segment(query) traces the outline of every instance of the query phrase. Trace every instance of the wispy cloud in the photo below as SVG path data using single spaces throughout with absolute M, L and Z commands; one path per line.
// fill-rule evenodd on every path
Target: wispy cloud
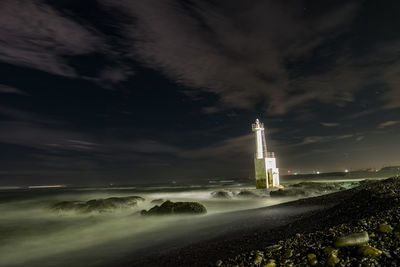
M 334 141 L 347 139 L 351 138 L 355 136 L 354 134 L 344 134 L 346 135 L 328 136 L 313 136 L 305 137 L 301 143 L 297 144 L 298 145 L 306 145 L 318 143 L 322 143 Z
M 101 47 L 103 43 L 100 36 L 95 33 L 94 29 L 87 28 L 62 15 L 54 9 L 39 0 L 21 0 L 17 1 L 9 0 L 0 1 L 0 60 L 12 64 L 25 66 L 64 76 L 75 76 L 76 74 L 73 68 L 68 65 L 66 59 L 62 56 L 73 55 L 79 55 L 102 49 Z
M 5 143 L 34 148 L 42 150 L 89 150 L 95 147 L 95 143 L 91 140 L 92 138 L 84 134 L 77 131 L 68 130 L 58 130 L 53 127 L 41 125 L 37 123 L 21 122 L 0 122 L 0 142 Z
M 14 87 L 12 87 L 5 85 L 0 84 L 0 95 L 1 93 L 6 94 L 15 94 L 24 95 L 28 95 L 28 94 L 21 90 Z
M 174 155 L 174 156 L 188 159 L 203 158 L 230 158 L 234 155 L 251 154 L 254 142 L 253 139 L 253 134 L 246 134 L 246 135 L 229 138 L 226 139 L 208 146 L 192 149 L 185 149 L 175 146 L 166 144 L 153 140 L 143 140 L 124 145 L 124 147 L 133 152 L 139 153 L 156 154 L 165 154 Z
M 336 127 L 340 125 L 339 123 L 335 123 L 321 122 L 321 126 L 322 125 L 326 127 Z
M 365 137 L 366 136 L 359 136 L 357 137 L 356 138 L 357 143 L 358 142 L 363 140 Z
M 177 82 L 190 87 L 195 93 L 210 92 L 216 94 L 220 100 L 216 107 L 207 108 L 205 112 L 217 112 L 229 108 L 249 109 L 263 101 L 271 114 L 286 113 L 293 107 L 312 100 L 320 100 L 340 103 L 349 97 L 337 88 L 301 87 L 306 91 L 295 95 L 290 93 L 300 84 L 291 79 L 284 62 L 288 58 L 296 58 L 308 55 L 312 49 L 341 33 L 344 25 L 354 17 L 358 5 L 353 2 L 343 5 L 336 5 L 328 11 L 315 14 L 307 21 L 302 14 L 304 7 L 300 4 L 288 5 L 282 2 L 263 1 L 248 3 L 237 1 L 221 2 L 212 5 L 208 1 L 198 2 L 190 1 L 186 4 L 174 1 L 112 1 L 102 0 L 105 5 L 119 8 L 132 15 L 131 21 L 125 19 L 125 28 L 129 42 L 134 45 L 130 54 L 132 58 L 143 60 L 151 67 L 161 70 Z
M 384 122 L 380 124 L 379 124 L 377 128 L 380 129 L 392 126 L 399 124 L 400 124 L 400 121 L 388 121 Z

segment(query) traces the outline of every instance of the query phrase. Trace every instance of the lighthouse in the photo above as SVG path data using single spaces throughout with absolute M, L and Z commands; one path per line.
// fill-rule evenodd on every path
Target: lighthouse
M 257 189 L 269 188 L 279 186 L 279 170 L 276 166 L 276 159 L 273 151 L 268 153 L 267 148 L 264 128 L 264 124 L 257 119 L 252 125 L 252 130 L 255 134 L 255 141 L 256 151 L 254 155 L 255 176 Z

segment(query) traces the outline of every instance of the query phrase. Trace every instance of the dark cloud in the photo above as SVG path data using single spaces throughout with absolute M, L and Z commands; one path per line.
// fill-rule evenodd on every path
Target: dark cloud
M 346 135 L 332 136 L 311 136 L 304 138 L 304 140 L 300 143 L 296 145 L 305 145 L 319 143 L 331 142 L 345 139 L 352 138 L 356 135 L 352 134 L 344 134 Z
M 326 127 L 336 127 L 340 125 L 339 123 L 335 123 L 329 122 L 330 123 L 326 122 L 321 122 L 321 126 L 322 125 Z
M 358 18 L 361 6 L 359 1 L 328 1 L 324 7 L 306 2 L 289 4 L 279 1 L 255 1 L 248 3 L 237 1 L 226 1 L 182 2 L 169 0 L 140 2 L 100 0 L 102 10 L 120 11 L 121 17 L 110 22 L 119 33 L 114 36 L 96 24 L 81 24 L 83 20 L 75 16 L 66 16 L 67 12 L 62 12 L 40 1 L 20 1 L 2 1 L 1 16 L 2 20 L 0 60 L 14 64 L 32 67 L 60 75 L 82 77 L 109 88 L 132 77 L 135 71 L 126 63 L 126 59 L 142 61 L 148 66 L 162 71 L 176 82 L 191 88 L 190 95 L 196 97 L 203 92 L 215 94 L 219 99 L 216 103 L 203 109 L 204 113 L 213 114 L 229 108 L 251 109 L 256 105 L 262 104 L 269 114 L 283 114 L 313 101 L 332 104 L 342 107 L 355 101 L 354 96 L 364 87 L 376 81 L 384 81 L 389 88 L 380 96 L 388 108 L 397 108 L 400 98 L 398 87 L 399 67 L 393 56 L 398 55 L 398 44 L 391 41 L 370 47 L 370 53 L 362 58 L 353 55 L 351 38 L 343 37 L 353 29 L 353 21 Z M 93 52 L 106 54 L 107 62 L 102 66 L 90 66 L 98 71 L 92 76 L 82 75 L 76 67 L 67 60 L 70 56 L 88 55 Z M 323 64 L 314 60 L 315 54 L 325 59 Z M 109 40 L 117 40 L 118 46 L 114 48 Z
M 149 0 L 145 1 L 111 0 L 85 1 L 4 0 L 0 2 L 0 71 L 3 75 L 0 81 L 0 149 L 7 152 L 0 155 L 1 164 L 8 167 L 2 172 L 42 175 L 49 169 L 55 175 L 78 175 L 79 170 L 108 178 L 113 173 L 127 177 L 132 174 L 153 176 L 168 174 L 188 177 L 193 172 L 204 173 L 248 176 L 252 168 L 253 138 L 249 124 L 258 117 L 268 126 L 269 150 L 277 152 L 280 167 L 310 168 L 318 164 L 330 170 L 341 169 L 351 161 L 360 168 L 370 164 L 381 165 L 397 155 L 398 125 L 400 61 L 400 36 L 396 2 L 326 0 L 322 2 L 314 0 L 292 2 L 275 0 L 267 1 L 212 0 L 202 1 Z M 344 153 L 351 154 L 353 158 L 341 158 Z
M 356 139 L 357 142 L 361 141 L 366 137 L 364 136 L 358 136 Z
M 211 92 L 219 96 L 218 107 L 209 107 L 204 110 L 208 113 L 218 111 L 219 109 L 232 108 L 250 109 L 257 103 L 265 103 L 270 113 L 278 114 L 285 113 L 292 108 L 311 100 L 330 101 L 340 104 L 351 100 L 352 92 L 360 88 L 355 85 L 352 91 L 334 85 L 342 81 L 345 70 L 340 66 L 333 78 L 331 72 L 316 77 L 317 82 L 311 85 L 301 77 L 292 78 L 285 64 L 288 59 L 292 60 L 310 55 L 313 49 L 329 41 L 345 31 L 357 12 L 358 5 L 353 2 L 337 5 L 329 10 L 309 15 L 305 5 L 299 4 L 289 5 L 279 1 L 254 1 L 250 4 L 237 1 L 219 1 L 216 5 L 206 2 L 181 5 L 174 1 L 148 1 L 144 2 L 120 1 L 105 1 L 107 5 L 118 6 L 131 13 L 133 18 L 131 24 L 126 24 L 127 35 L 134 45 L 130 56 L 144 60 L 149 66 L 162 70 L 174 80 L 192 88 L 198 92 Z M 290 92 L 302 89 L 302 93 L 294 95 Z
M 132 67 L 121 61 L 121 56 L 108 40 L 113 37 L 107 35 L 93 25 L 80 23 L 82 20 L 71 12 L 62 12 L 46 2 L 41 0 L 6 0 L 0 2 L 0 61 L 12 64 L 36 69 L 53 74 L 69 77 L 87 79 L 95 82 L 102 86 L 109 88 L 116 84 L 124 81 L 134 74 Z M 104 58 L 101 63 L 100 58 Z
M 25 66 L 34 68 L 59 75 L 72 76 L 76 75 L 74 69 L 69 66 L 63 58 L 64 55 L 76 55 L 88 53 L 101 48 L 101 37 L 98 36 L 93 29 L 88 29 L 68 18 L 61 15 L 55 10 L 41 1 L 19 0 L 6 0 L 0 2 L 0 60 L 13 64 Z

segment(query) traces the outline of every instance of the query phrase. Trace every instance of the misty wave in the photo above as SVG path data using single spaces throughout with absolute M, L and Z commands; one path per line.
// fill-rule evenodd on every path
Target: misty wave
M 0 266 L 76 266 L 101 265 L 108 261 L 112 261 L 126 256 L 133 257 L 151 252 L 157 248 L 162 249 L 181 246 L 220 234 L 225 229 L 224 224 L 239 222 L 247 217 L 238 211 L 252 210 L 296 199 L 296 197 L 283 199 L 271 197 L 218 199 L 212 197 L 212 192 L 223 187 L 192 187 L 188 186 L 180 189 L 168 190 L 157 188 L 143 190 L 137 187 L 125 188 L 119 190 L 100 188 L 71 188 L 56 190 L 16 191 L 1 195 L 0 204 L 0 212 L 2 216 L 0 223 L 0 234 L 2 241 L 0 245 Z M 49 208 L 59 201 L 84 201 L 103 198 L 133 196 L 142 196 L 146 201 L 138 202 L 137 206 L 125 209 L 118 209 L 112 212 L 97 212 L 85 213 L 71 212 L 60 215 Z M 150 202 L 155 199 L 198 202 L 204 205 L 207 210 L 207 215 L 182 215 L 149 217 L 140 215 L 141 210 L 148 210 L 156 204 Z M 232 185 L 230 189 L 237 190 L 238 186 Z

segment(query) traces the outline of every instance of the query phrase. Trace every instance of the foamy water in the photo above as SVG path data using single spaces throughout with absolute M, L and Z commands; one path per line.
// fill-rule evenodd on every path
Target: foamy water
M 194 241 L 204 239 L 218 234 L 220 227 L 228 222 L 243 219 L 231 212 L 252 209 L 274 205 L 296 199 L 272 199 L 268 197 L 264 198 L 246 199 L 235 198 L 231 199 L 213 199 L 211 193 L 223 186 L 199 187 L 150 187 L 142 188 L 132 187 L 126 188 L 96 189 L 90 188 L 33 190 L 19 190 L 2 193 L 0 205 L 1 218 L 0 223 L 0 266 L 85 266 L 100 265 L 112 260 L 142 252 L 146 253 L 155 248 L 178 238 L 187 239 L 190 235 Z M 147 200 L 139 203 L 137 207 L 108 213 L 79 214 L 73 213 L 60 216 L 49 209 L 51 205 L 60 201 L 70 201 L 74 200 L 85 201 L 92 199 L 128 196 L 134 195 L 143 197 Z M 194 201 L 202 203 L 208 210 L 207 215 L 143 217 L 139 214 L 140 210 L 152 208 L 155 204 L 150 203 L 155 199 L 161 199 L 175 201 Z M 246 188 L 246 185 L 233 185 L 222 187 L 229 189 Z M 170 246 L 185 245 L 181 242 Z

